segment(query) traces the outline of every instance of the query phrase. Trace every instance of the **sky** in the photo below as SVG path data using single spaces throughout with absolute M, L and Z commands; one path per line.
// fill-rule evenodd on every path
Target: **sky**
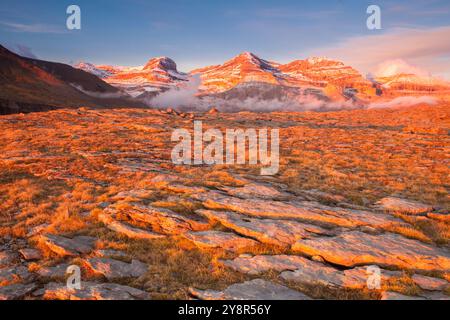
M 213 0 L 129 0 L 125 1 L 113 0 L 86 1 L 82 0 L 44 0 L 36 1 L 2 0 L 0 7 L 0 43 L 22 55 L 33 56 L 46 60 L 73 63 L 84 61 L 92 63 L 131 66 L 143 65 L 153 56 L 168 56 L 176 61 L 181 71 L 189 71 L 195 68 L 221 63 L 244 51 L 250 51 L 265 59 L 283 63 L 312 56 L 325 56 L 343 61 L 364 73 L 384 72 L 383 65 L 391 61 L 400 69 L 410 69 L 450 79 L 450 0 L 371 1 L 357 0 L 304 1 L 298 0 L 241 0 L 237 1 Z M 66 9 L 71 3 L 81 7 L 81 30 L 67 30 L 66 25 Z M 369 30 L 366 25 L 367 14 L 366 9 L 371 3 L 381 7 L 381 30 Z

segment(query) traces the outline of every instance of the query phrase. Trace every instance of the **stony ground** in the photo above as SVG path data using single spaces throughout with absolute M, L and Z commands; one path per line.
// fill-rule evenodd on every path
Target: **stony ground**
M 205 114 L 130 109 L 112 110 L 65 110 L 0 117 L 0 299 L 379 299 L 448 299 L 450 275 L 449 121 L 449 106 L 441 106 L 404 109 L 338 112 Z M 170 160 L 172 130 L 180 127 L 191 129 L 194 118 L 203 121 L 204 128 L 280 128 L 281 166 L 276 176 L 260 176 L 258 166 L 175 166 Z M 82 290 L 70 290 L 66 288 L 67 267 L 78 264 L 82 271 Z M 371 264 L 381 267 L 381 289 L 367 289 L 368 268 Z

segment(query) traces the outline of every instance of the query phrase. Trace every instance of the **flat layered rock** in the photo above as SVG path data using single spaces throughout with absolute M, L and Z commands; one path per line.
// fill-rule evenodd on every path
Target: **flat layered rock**
M 164 188 L 173 192 L 179 193 L 190 194 L 206 192 L 208 190 L 207 189 L 203 187 L 193 186 L 187 186 L 182 184 L 172 183 L 171 183 Z
M 367 283 L 368 275 L 366 267 L 360 267 L 343 271 L 325 265 L 319 262 L 312 261 L 301 256 L 279 255 L 261 255 L 252 257 L 239 257 L 232 260 L 228 260 L 222 261 L 223 264 L 239 272 L 253 275 L 257 275 L 269 271 L 276 271 L 281 272 L 280 277 L 285 280 L 294 282 L 299 284 L 315 286 L 319 285 L 328 287 L 351 288 L 357 289 L 366 287 Z M 402 275 L 401 272 L 381 270 L 381 283 L 393 277 L 398 277 Z
M 340 195 L 332 194 L 318 190 L 313 189 L 311 190 L 303 190 L 299 193 L 304 196 L 306 195 L 308 197 L 308 201 L 310 198 L 314 199 L 318 199 L 337 203 L 345 201 L 344 197 Z
M 221 261 L 224 265 L 233 269 L 236 271 L 252 275 L 257 275 L 272 270 L 280 272 L 288 270 L 306 269 L 311 270 L 319 270 L 322 268 L 326 268 L 330 269 L 330 272 L 338 271 L 333 268 L 329 268 L 320 263 L 312 261 L 300 256 L 290 255 L 258 255 L 256 256 L 241 256 L 231 260 L 223 260 Z
M 319 255 L 329 262 L 348 267 L 373 264 L 381 266 L 387 266 L 405 269 L 435 271 L 450 271 L 450 255 L 447 250 L 434 247 L 431 245 L 414 240 L 406 238 L 400 235 L 387 233 L 378 235 L 372 235 L 357 231 L 351 231 L 332 237 L 313 239 L 299 240 L 292 247 L 293 250 L 311 256 Z
M 382 210 L 406 214 L 425 214 L 433 210 L 433 206 L 425 204 L 416 201 L 393 197 L 386 197 L 375 203 L 376 207 Z
M 446 279 L 440 279 L 416 274 L 412 276 L 412 280 L 422 289 L 427 290 L 431 290 L 440 291 L 446 289 L 449 285 L 448 281 L 444 280 Z
M 3 268 L 0 269 L 0 286 L 3 285 L 30 280 L 32 278 L 32 274 L 29 272 L 27 267 L 21 265 L 17 265 L 15 266 L 11 266 Z
M 28 284 L 24 284 L 18 283 L 17 284 L 13 284 L 1 287 L 0 288 L 0 300 L 16 300 L 20 299 L 29 294 L 34 290 L 36 289 L 37 285 L 32 283 Z
M 10 265 L 16 261 L 18 257 L 18 253 L 12 251 L 8 251 L 4 250 L 6 251 L 0 251 L 0 267 L 4 267 Z
M 86 254 L 92 251 L 96 240 L 95 238 L 86 236 L 79 236 L 72 238 L 68 238 L 56 235 L 48 234 L 40 236 L 39 240 L 43 242 L 50 250 L 57 254 L 61 256 L 77 256 L 81 254 Z
M 23 248 L 25 249 L 20 249 L 19 252 L 25 260 L 38 260 L 42 258 L 41 252 L 39 250 L 31 248 Z
M 125 252 L 117 250 L 111 249 L 102 249 L 100 250 L 96 250 L 94 254 L 99 257 L 126 257 L 128 256 Z
M 114 219 L 111 214 L 113 212 L 110 210 L 105 210 L 104 212 L 99 214 L 98 218 L 102 223 L 106 225 L 107 228 L 118 233 L 126 236 L 133 239 L 143 239 L 148 240 L 160 238 L 164 238 L 165 236 L 157 233 L 139 228 L 134 227 Z
M 96 257 L 94 258 L 90 258 L 85 260 L 88 267 L 97 273 L 104 275 L 108 279 L 126 278 L 139 277 L 145 274 L 148 269 L 147 265 L 137 260 L 133 259 L 131 263 L 127 263 L 122 261 L 109 258 L 104 258 Z
M 368 283 L 369 277 L 374 273 L 369 271 L 370 266 L 365 266 L 363 267 L 355 267 L 355 268 L 342 271 L 343 277 L 343 282 L 340 287 L 357 289 L 368 288 Z M 380 268 L 380 286 L 381 286 L 393 278 L 400 278 L 404 276 L 404 273 L 401 271 L 393 271 Z
M 337 206 L 329 206 L 313 201 L 301 201 L 294 204 L 306 210 L 308 210 L 325 215 L 330 224 L 335 224 L 339 226 L 339 223 L 333 223 L 334 219 L 341 218 L 347 220 L 340 226 L 349 228 L 358 227 L 373 227 L 382 229 L 394 223 L 399 223 L 403 221 L 387 214 L 386 214 L 363 210 L 346 208 Z
M 55 266 L 45 267 L 43 267 L 36 271 L 37 274 L 42 277 L 51 278 L 64 278 L 66 275 L 68 267 L 69 269 L 70 264 L 66 263 L 64 263 Z
M 271 186 L 259 183 L 249 183 L 242 187 L 229 187 L 225 186 L 220 188 L 222 190 L 228 193 L 229 195 L 245 199 L 251 199 L 255 198 L 276 200 L 281 199 L 285 199 L 289 197 L 288 193 L 281 192 Z
M 43 223 L 45 224 L 38 225 L 31 228 L 27 234 L 27 237 L 31 237 L 39 234 L 43 232 L 49 225 L 48 223 Z
M 118 201 L 126 199 L 143 199 L 147 198 L 151 196 L 153 192 L 151 190 L 141 189 L 132 189 L 134 190 L 125 191 L 121 191 L 111 198 L 111 200 L 116 201 Z
M 427 217 L 431 219 L 437 220 L 445 222 L 450 223 L 450 214 L 448 213 L 427 213 Z
M 364 226 L 383 227 L 395 222 L 401 221 L 394 217 L 388 215 L 373 212 L 326 206 L 316 202 L 309 201 L 293 202 L 287 202 L 257 199 L 242 199 L 226 195 L 220 192 L 214 191 L 193 195 L 192 197 L 203 202 L 204 206 L 210 209 L 222 209 L 234 211 L 250 216 L 264 218 L 297 219 L 326 224 L 331 226 L 352 227 Z
M 429 300 L 446 300 L 446 301 L 450 300 L 450 296 L 441 292 L 433 291 L 435 292 L 429 292 L 421 293 L 420 296 Z
M 224 226 L 242 235 L 256 239 L 263 243 L 272 244 L 285 247 L 293 244 L 299 239 L 310 238 L 316 235 L 331 235 L 332 232 L 316 226 L 291 220 L 264 219 L 254 218 L 232 212 L 205 210 L 198 210 L 195 212 L 213 221 L 218 221 Z
M 144 222 L 151 225 L 152 230 L 165 234 L 172 235 L 178 235 L 190 231 L 200 231 L 209 229 L 210 225 L 206 220 L 206 222 L 189 218 L 183 215 L 174 212 L 168 209 L 158 208 L 148 205 L 149 206 L 135 204 L 131 209 L 127 209 L 126 214 L 132 219 L 136 221 Z
M 161 173 L 157 175 L 151 179 L 151 182 L 158 184 L 168 184 L 168 183 L 180 180 L 180 179 L 178 176 L 174 175 Z
M 381 300 L 427 300 L 426 298 L 417 296 L 409 296 L 401 294 L 397 292 L 385 291 L 387 292 L 383 292 L 382 295 Z
M 204 300 L 310 300 L 311 298 L 302 293 L 281 285 L 261 279 L 255 279 L 253 280 L 238 284 L 234 284 L 222 291 L 208 290 L 201 290 L 190 288 L 190 293 L 195 297 Z
M 202 231 L 200 232 L 189 232 L 184 234 L 184 237 L 191 241 L 200 248 L 221 248 L 225 250 L 236 252 L 250 248 L 251 248 L 257 245 L 257 242 L 251 239 L 242 237 L 232 233 L 217 231 Z
M 46 285 L 42 293 L 43 299 L 56 300 L 144 300 L 150 298 L 147 292 L 131 287 L 112 283 L 81 282 L 81 290 L 71 289 L 67 288 L 66 284 L 62 284 L 53 282 Z
M 340 271 L 330 267 L 322 266 L 315 269 L 307 267 L 300 268 L 294 271 L 285 271 L 281 273 L 280 277 L 287 281 L 292 281 L 299 284 L 313 286 L 320 285 L 333 288 L 363 289 L 368 287 L 367 281 L 369 276 L 369 274 L 366 267 L 358 267 L 344 271 Z M 402 272 L 397 271 L 381 270 L 380 286 L 392 278 L 401 276 Z

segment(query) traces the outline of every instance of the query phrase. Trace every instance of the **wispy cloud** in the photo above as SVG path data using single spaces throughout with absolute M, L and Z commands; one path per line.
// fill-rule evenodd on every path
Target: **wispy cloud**
M 0 25 L 9 30 L 14 32 L 31 33 L 47 33 L 58 34 L 65 33 L 68 31 L 62 26 L 53 25 L 45 24 L 27 24 L 5 21 L 0 21 Z
M 273 18 L 288 19 L 292 18 L 296 19 L 300 18 L 309 19 L 328 18 L 332 15 L 338 14 L 340 12 L 336 10 L 326 10 L 308 11 L 304 11 L 294 10 L 290 8 L 280 8 L 267 8 L 261 9 L 256 11 L 256 16 L 264 18 Z
M 365 72 L 373 71 L 377 65 L 388 60 L 402 59 L 438 75 L 450 74 L 450 66 L 443 62 L 450 57 L 450 26 L 423 29 L 393 29 L 392 31 L 382 34 L 352 37 L 346 39 L 335 45 L 315 50 L 315 52 L 342 60 Z
M 448 15 L 450 12 L 450 6 L 448 3 L 444 4 L 439 1 L 433 1 L 428 0 L 424 1 L 420 1 L 412 2 L 410 1 L 406 3 L 401 4 L 397 3 L 392 3 L 386 6 L 387 12 L 419 17 L 420 16 L 435 16 Z

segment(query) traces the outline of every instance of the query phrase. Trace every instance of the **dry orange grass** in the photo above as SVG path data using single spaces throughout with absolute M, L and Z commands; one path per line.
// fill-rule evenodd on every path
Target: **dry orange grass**
M 147 289 L 156 298 L 187 298 L 187 286 L 222 289 L 229 284 L 242 281 L 249 278 L 224 268 L 217 262 L 219 258 L 235 256 L 220 250 L 199 250 L 187 241 L 178 238 L 150 241 L 137 241 L 118 236 L 97 222 L 97 216 L 108 203 L 115 203 L 114 196 L 119 192 L 140 189 L 149 190 L 148 195 L 144 202 L 190 215 L 200 205 L 194 201 L 183 201 L 183 194 L 164 189 L 164 183 L 158 184 L 151 181 L 160 171 L 183 177 L 188 185 L 216 188 L 224 185 L 241 187 L 244 183 L 235 173 L 259 178 L 258 166 L 174 166 L 170 161 L 170 151 L 174 144 L 169 140 L 173 128 L 192 128 L 192 121 L 174 116 L 168 116 L 152 110 L 85 110 L 63 110 L 23 115 L 0 116 L 0 236 L 25 237 L 32 228 L 45 224 L 44 231 L 65 234 L 89 234 L 99 238 L 99 247 L 126 250 L 134 257 L 146 262 L 151 266 L 149 273 L 135 284 Z M 339 112 L 257 113 L 222 114 L 212 117 L 197 115 L 197 119 L 204 120 L 205 128 L 239 128 L 280 127 L 281 168 L 278 174 L 271 178 L 294 192 L 314 189 L 343 197 L 345 202 L 368 207 L 382 197 L 394 195 L 431 204 L 445 210 L 450 210 L 448 178 L 450 174 L 448 152 L 449 148 L 450 108 L 445 104 L 433 107 L 423 106 L 398 110 L 359 110 Z M 448 244 L 450 231 L 449 222 L 444 215 L 428 215 L 427 219 L 401 216 L 408 226 L 392 226 L 392 231 L 421 241 L 444 245 Z M 308 288 L 312 296 L 342 298 L 366 298 L 375 296 L 379 293 L 349 290 L 333 291 L 323 288 Z M 254 253 L 287 253 L 277 248 L 262 246 L 253 249 Z M 130 197 L 121 200 L 124 207 L 137 199 Z M 179 197 L 179 201 L 167 200 L 169 196 Z M 410 283 L 404 279 L 407 288 Z

